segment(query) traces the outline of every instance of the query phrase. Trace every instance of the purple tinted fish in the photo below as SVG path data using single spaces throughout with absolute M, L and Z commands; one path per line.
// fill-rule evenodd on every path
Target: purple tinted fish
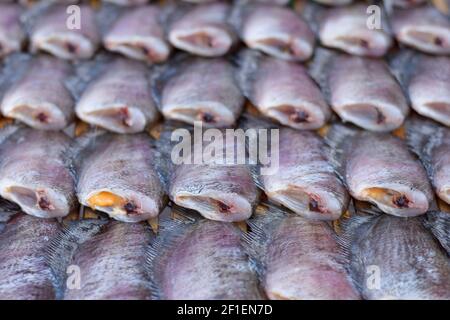
M 20 17 L 22 10 L 20 6 L 16 4 L 1 3 L 0 6 L 0 58 L 1 58 L 13 52 L 21 51 L 20 50 L 25 39 L 25 34 L 20 23 Z

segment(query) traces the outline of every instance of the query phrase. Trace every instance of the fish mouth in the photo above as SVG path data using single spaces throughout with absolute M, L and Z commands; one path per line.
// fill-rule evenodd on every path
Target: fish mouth
M 321 193 L 317 190 L 305 190 L 304 188 L 296 186 L 287 186 L 289 187 L 278 190 L 267 192 L 267 196 L 272 200 L 286 207 L 296 213 L 307 218 L 322 220 L 335 220 L 339 218 L 343 212 L 343 207 L 337 199 L 328 193 Z
M 269 107 L 266 111 L 267 116 L 275 119 L 282 124 L 288 126 L 298 129 L 317 129 L 321 127 L 326 123 L 326 119 L 319 106 L 309 105 L 299 106 L 295 106 L 287 104 L 281 104 L 283 105 Z
M 70 206 L 64 196 L 48 189 L 31 188 L 18 185 L 6 185 L 1 190 L 1 196 L 6 199 L 18 204 L 24 212 L 34 216 L 43 218 L 64 217 L 70 212 Z
M 174 201 L 177 205 L 198 211 L 203 216 L 211 220 L 227 222 L 234 222 L 247 220 L 252 215 L 252 205 L 244 198 L 237 194 L 209 193 L 211 194 L 192 194 L 184 192 L 183 193 L 179 193 L 174 197 Z
M 155 201 L 143 195 L 130 195 L 122 192 L 105 189 L 97 190 L 92 192 L 87 196 L 85 201 L 80 201 L 85 205 L 95 210 L 98 210 L 106 213 L 114 219 L 125 222 L 137 222 L 146 220 L 155 217 L 159 214 L 159 207 Z
M 61 110 L 55 105 L 48 103 L 41 103 L 37 104 L 31 103 L 24 103 L 10 106 L 3 106 L 3 112 L 8 117 L 14 118 L 26 124 L 31 127 L 42 130 L 57 130 L 65 128 L 68 124 L 68 121 Z
M 135 133 L 143 131 L 147 123 L 146 118 L 142 111 L 135 107 L 121 105 L 117 106 L 107 106 L 93 111 L 85 112 L 76 112 L 79 118 L 88 123 L 99 126 L 113 132 L 120 133 Z
M 303 39 L 297 38 L 274 36 L 270 37 L 266 37 L 259 39 L 248 41 L 247 45 L 251 48 L 260 50 L 270 55 L 287 60 L 296 60 L 300 61 L 307 60 L 312 54 L 313 49 L 311 45 Z
M 411 27 L 406 27 L 400 32 L 399 37 L 405 43 L 411 46 L 419 48 L 419 49 L 429 53 L 450 53 L 450 33 L 447 29 L 439 27 L 431 26 L 415 26 Z
M 412 107 L 420 114 L 426 117 L 429 117 L 450 127 L 450 102 L 428 102 L 430 103 L 415 104 L 413 103 Z
M 227 107 L 222 104 L 214 102 L 206 102 L 204 103 L 200 102 L 194 105 L 186 105 L 182 106 L 178 105 L 170 106 L 165 106 L 162 111 L 165 117 L 169 119 L 177 120 L 192 124 L 195 122 L 202 122 L 203 127 L 224 127 L 235 124 L 235 117 L 233 114 Z
M 79 58 L 86 59 L 91 57 L 94 53 L 95 49 L 91 41 L 80 33 L 68 32 L 66 33 L 62 33 L 47 35 L 38 35 L 33 40 L 33 50 L 37 49 L 51 53 L 51 54 L 61 58 L 70 60 Z
M 233 43 L 233 39 L 228 32 L 220 28 L 210 26 L 208 27 L 196 28 L 188 30 L 182 30 L 172 31 L 169 35 L 169 40 L 173 45 L 179 49 L 204 56 L 218 56 L 227 53 L 230 49 Z
M 373 131 L 390 131 L 395 129 L 402 125 L 405 117 L 401 112 L 398 107 L 392 105 L 365 103 L 357 103 L 355 104 L 350 104 L 342 106 L 336 106 L 334 109 L 343 120 L 351 122 L 362 128 Z
M 128 36 L 127 38 L 121 38 L 107 39 L 103 42 L 106 48 L 111 51 L 120 53 L 125 56 L 133 59 L 155 63 L 159 63 L 165 61 L 168 57 L 170 53 L 170 49 L 166 43 L 160 39 L 153 37 L 140 37 L 136 40 L 134 36 L 131 41 Z
M 362 190 L 359 197 L 354 196 L 360 200 L 368 201 L 377 205 L 382 211 L 395 216 L 408 217 L 424 214 L 429 209 L 429 203 L 427 197 L 422 192 L 402 186 L 397 187 L 393 186 L 391 188 L 377 187 L 369 187 Z

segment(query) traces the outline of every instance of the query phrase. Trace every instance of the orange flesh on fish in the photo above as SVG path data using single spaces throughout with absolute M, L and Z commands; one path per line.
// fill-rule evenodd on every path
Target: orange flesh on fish
M 98 207 L 115 207 L 122 206 L 124 205 L 126 201 L 121 197 L 109 192 L 103 191 L 94 195 L 88 199 L 88 202 L 89 206 L 93 208 Z

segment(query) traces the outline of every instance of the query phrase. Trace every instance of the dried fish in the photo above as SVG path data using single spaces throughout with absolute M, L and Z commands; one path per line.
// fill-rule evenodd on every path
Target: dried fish
M 201 4 L 183 9 L 184 13 L 174 13 L 181 16 L 169 27 L 168 38 L 172 45 L 177 48 L 191 53 L 197 55 L 209 57 L 225 55 L 237 42 L 237 38 L 231 26 L 226 22 L 231 9 L 230 3 L 222 2 L 213 2 L 211 3 Z
M 17 4 L 0 3 L 0 58 L 12 53 L 20 50 L 25 39 L 25 34 L 20 23 L 20 17 L 22 10 L 20 6 Z
M 179 206 L 195 210 L 208 219 L 229 222 L 244 221 L 251 216 L 253 208 L 259 200 L 259 192 L 254 181 L 251 166 L 238 159 L 240 150 L 245 150 L 245 142 L 226 137 L 226 130 L 216 131 L 223 136 L 221 142 L 214 140 L 209 143 L 195 140 L 187 145 L 194 151 L 183 150 L 183 158 L 176 160 L 169 173 L 169 198 Z M 200 155 L 200 162 L 197 158 L 198 150 L 207 150 L 213 147 L 215 156 L 208 160 L 205 151 Z M 221 143 L 220 151 L 214 148 Z M 235 153 L 234 158 L 230 157 L 231 152 Z M 163 137 L 161 144 L 166 144 Z M 173 151 L 180 147 L 175 145 Z
M 364 216 L 356 215 L 348 220 L 345 224 L 345 231 L 340 242 L 348 253 L 350 273 L 365 299 L 443 299 L 448 300 L 450 296 L 450 261 L 443 249 L 423 225 L 421 217 L 406 219 L 386 215 Z
M 0 278 L 0 299 L 5 300 L 47 300 L 55 298 L 54 278 L 50 268 L 46 260 L 46 249 L 51 239 L 56 235 L 60 228 L 58 223 L 54 220 L 46 220 L 26 215 L 22 213 L 17 213 L 7 224 L 4 231 L 0 235 L 0 268 L 2 275 Z
M 415 118 L 407 121 L 407 134 L 408 142 L 419 157 L 427 170 L 431 182 L 438 197 L 450 205 L 450 129 L 442 127 L 431 121 Z
M 397 40 L 401 43 L 427 53 L 447 55 L 450 54 L 450 19 L 431 5 L 425 5 L 423 6 L 405 9 L 397 9 L 393 11 L 390 21 L 392 28 Z
M 450 214 L 447 212 L 437 211 L 427 212 L 427 219 L 425 224 L 432 232 L 434 236 L 438 239 L 440 243 L 445 249 L 450 256 Z
M 86 59 L 91 58 L 97 49 L 100 42 L 100 37 L 96 23 L 94 10 L 88 5 L 79 5 L 79 21 L 67 14 L 67 5 L 54 5 L 50 5 L 46 8 L 38 10 L 35 24 L 31 28 L 30 42 L 32 51 L 36 51 L 40 50 L 48 52 L 57 57 L 64 59 Z
M 299 61 L 303 61 L 309 59 L 313 53 L 314 49 L 315 37 L 308 25 L 298 13 L 286 7 L 264 4 L 259 4 L 254 3 L 250 4 L 237 5 L 230 19 L 235 27 L 239 32 L 242 40 L 249 48 L 256 49 L 280 59 Z
M 279 128 L 279 168 L 274 174 L 264 175 L 260 177 L 265 192 L 270 200 L 283 205 L 300 215 L 308 218 L 324 220 L 337 220 L 346 209 L 349 198 L 348 193 L 335 174 L 332 165 L 328 162 L 324 143 L 315 133 L 304 131 L 297 131 L 286 128 Z
M 266 295 L 273 300 L 323 299 L 342 300 L 352 300 L 359 299 L 359 294 L 353 286 L 345 268 L 346 262 L 340 251 L 333 231 L 329 225 L 322 221 L 313 221 L 289 214 L 274 207 L 259 206 L 254 217 L 248 221 L 251 229 L 249 234 L 243 236 L 252 258 L 256 260 Z
M 19 120 L 36 129 L 51 130 L 58 130 L 63 129 L 68 126 L 74 117 L 74 102 L 70 93 L 64 85 L 64 80 L 71 74 L 71 68 L 66 62 L 50 56 L 40 55 L 26 62 L 27 66 L 24 73 L 6 92 L 1 103 L 1 110 L 4 115 Z M 10 72 L 17 72 L 17 70 L 11 68 Z
M 425 171 L 420 162 L 409 151 L 405 142 L 389 134 L 373 133 L 350 128 L 337 124 L 332 127 L 327 138 L 332 148 L 332 157 L 337 170 L 345 182 L 351 195 L 358 200 L 371 202 L 378 206 L 383 212 L 397 216 L 406 217 L 415 216 L 426 213 L 431 207 L 435 199 Z
M 64 299 L 69 300 L 138 300 L 149 299 L 151 295 L 150 280 L 145 268 L 146 254 L 147 247 L 151 239 L 151 232 L 149 227 L 142 223 L 126 224 L 111 220 L 107 225 L 103 226 L 100 232 L 78 246 L 70 263 L 79 267 L 82 274 L 79 288 L 66 288 Z
M 312 72 L 321 85 L 334 111 L 345 121 L 351 122 L 367 130 L 376 131 L 391 131 L 401 126 L 409 112 L 409 107 L 401 87 L 389 70 L 388 66 L 381 60 L 363 57 L 359 57 L 342 54 L 337 55 L 324 51 L 316 53 L 315 64 L 321 66 Z
M 245 300 L 263 299 L 258 287 L 257 275 L 252 269 L 247 256 L 241 244 L 241 232 L 236 226 L 227 223 L 207 220 L 201 220 L 193 222 L 184 222 L 177 219 L 173 221 L 167 220 L 162 222 L 160 235 L 152 245 L 149 251 L 149 268 L 154 289 L 154 298 L 174 300 L 183 299 L 208 300 L 247 299 Z
M 450 57 L 438 56 L 430 56 L 403 50 L 400 54 L 393 59 L 392 66 L 409 96 L 412 108 L 418 113 L 450 127 Z
M 75 190 L 73 177 L 69 168 L 65 153 L 68 149 L 71 140 L 66 134 L 59 132 L 43 131 L 26 128 L 17 128 L 0 146 L 0 196 L 18 204 L 25 213 L 39 217 L 49 218 L 66 216 L 75 205 Z
M 350 54 L 362 56 L 380 57 L 384 55 L 392 45 L 392 40 L 387 26 L 382 24 L 379 28 L 368 28 L 368 24 L 367 4 L 357 3 L 352 5 L 325 9 L 320 8 L 316 18 L 318 26 L 318 35 L 322 44 L 327 47 L 338 49 Z M 382 13 L 381 22 L 384 22 L 383 13 L 380 7 L 380 12 Z
M 153 124 L 159 117 L 158 113 L 151 95 L 150 84 L 147 75 L 147 68 L 139 62 L 117 58 L 105 63 L 91 80 L 79 99 L 75 109 L 77 116 L 84 121 L 94 125 L 97 125 L 110 131 L 120 133 L 135 133 L 144 131 L 147 125 Z
M 120 15 L 115 23 L 111 27 L 104 37 L 103 41 L 105 48 L 111 51 L 120 53 L 130 58 L 145 61 L 149 63 L 157 63 L 166 61 L 170 53 L 170 47 L 165 39 L 163 27 L 161 19 L 162 11 L 158 6 L 149 5 L 147 6 L 140 6 L 127 10 Z
M 156 154 L 151 138 L 147 134 L 127 135 L 120 135 L 97 132 L 91 136 L 81 137 L 79 142 L 80 148 L 75 157 L 76 166 L 78 173 L 77 193 L 80 204 L 105 212 L 113 218 L 121 221 L 130 222 L 142 221 L 157 216 L 164 206 L 164 191 L 155 168 Z
M 296 63 L 265 56 L 258 52 L 254 51 L 245 51 L 241 56 L 239 78 L 242 90 L 252 103 L 265 115 L 276 120 L 280 123 L 298 129 L 316 129 L 322 127 L 331 116 L 331 111 L 315 82 L 310 77 L 304 67 Z
M 208 59 L 180 56 L 175 59 L 155 73 L 153 81 L 154 96 L 163 115 L 168 119 L 177 120 L 192 124 L 196 121 L 201 121 L 205 127 L 228 127 L 233 125 L 241 112 L 244 100 L 235 78 L 235 69 L 227 60 L 220 58 Z

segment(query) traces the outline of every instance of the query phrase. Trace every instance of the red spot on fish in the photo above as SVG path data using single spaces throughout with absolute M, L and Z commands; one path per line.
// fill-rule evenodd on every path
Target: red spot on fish
M 212 114 L 205 112 L 206 113 L 201 113 L 200 117 L 202 121 L 206 122 L 207 123 L 211 123 L 215 122 L 214 120 L 214 116 Z
M 322 211 L 319 208 L 319 204 L 317 200 L 313 199 L 310 199 L 309 204 L 309 210 L 311 211 L 318 212 Z
M 42 113 L 39 113 L 36 117 L 37 120 L 43 123 L 47 123 L 48 121 L 48 117 L 45 113 L 41 112 Z
M 220 201 L 218 201 L 217 204 L 220 212 L 229 212 L 231 208 L 231 207 L 224 203 Z
M 377 118 L 377 124 L 379 124 L 383 123 L 386 119 L 386 118 L 382 112 L 377 109 L 376 108 Z
M 119 118 L 124 126 L 131 126 L 130 116 L 129 111 L 127 107 L 122 107 L 124 108 L 120 108 L 118 114 Z
M 38 202 L 39 207 L 44 210 L 49 210 L 53 209 L 53 207 L 49 201 L 46 197 L 40 197 L 40 198 Z
M 401 208 L 408 208 L 408 206 L 410 202 L 408 198 L 404 195 L 400 195 L 402 196 L 396 197 L 393 199 L 393 203 L 398 207 Z
M 137 207 L 134 203 L 130 201 L 131 202 L 127 202 L 124 206 L 124 208 L 127 214 L 136 214 L 137 212 Z
M 440 46 L 444 45 L 443 44 L 443 40 L 441 38 L 437 37 L 434 39 L 434 41 L 435 45 Z
M 360 40 L 360 45 L 364 48 L 369 48 L 369 42 L 367 40 L 361 39 Z
M 67 50 L 71 53 L 76 53 L 78 48 L 76 47 L 78 46 L 71 44 L 73 43 L 67 42 L 66 45 Z
M 291 121 L 295 122 L 296 123 L 300 123 L 307 122 L 309 117 L 309 114 L 306 112 L 302 110 L 303 111 L 296 111 L 292 114 L 290 116 Z

